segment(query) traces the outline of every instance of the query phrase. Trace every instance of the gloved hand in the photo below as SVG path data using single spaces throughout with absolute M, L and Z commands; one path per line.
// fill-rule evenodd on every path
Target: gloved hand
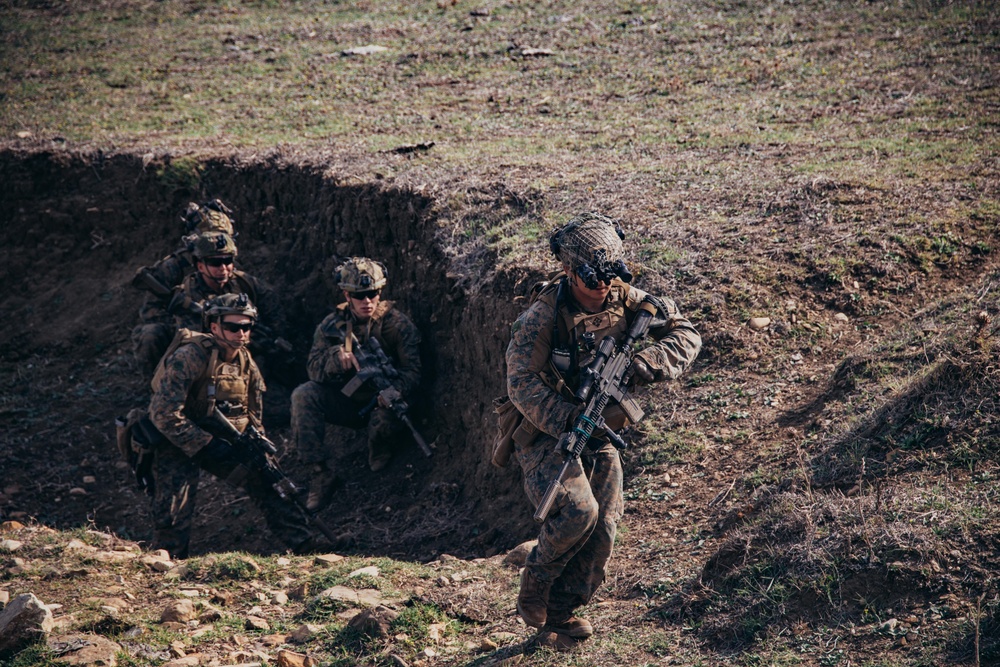
M 210 442 L 197 452 L 195 459 L 201 467 L 234 486 L 239 486 L 253 467 L 252 462 L 245 456 L 246 452 L 241 448 L 236 447 L 226 439 L 218 437 L 213 437 Z
M 653 383 L 655 380 L 655 373 L 641 357 L 637 357 L 632 360 L 631 371 L 634 383 L 640 385 Z

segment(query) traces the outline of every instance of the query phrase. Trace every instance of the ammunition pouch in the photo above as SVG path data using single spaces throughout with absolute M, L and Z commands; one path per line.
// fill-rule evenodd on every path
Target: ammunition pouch
M 124 417 L 115 418 L 116 434 L 116 442 L 119 453 L 135 474 L 138 488 L 149 495 L 154 493 L 152 466 L 155 447 L 161 443 L 169 442 L 151 422 L 145 409 L 137 408 L 132 410 Z
M 523 416 L 513 403 L 508 396 L 504 395 L 493 400 L 494 411 L 497 416 L 497 432 L 492 446 L 491 463 L 499 469 L 507 466 L 514 449 L 514 434 L 524 421 Z

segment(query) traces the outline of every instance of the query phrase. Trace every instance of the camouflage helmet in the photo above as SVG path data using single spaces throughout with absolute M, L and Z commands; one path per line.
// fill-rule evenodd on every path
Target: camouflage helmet
M 220 232 L 235 236 L 234 222 L 230 216 L 233 212 L 220 199 L 214 199 L 201 205 L 191 202 L 187 206 L 183 217 L 186 233 L 204 233 L 213 231 Z
M 220 256 L 237 256 L 237 248 L 233 239 L 229 234 L 222 232 L 207 232 L 198 236 L 193 245 L 193 254 L 197 259 L 202 260 L 209 257 Z
M 230 293 L 215 296 L 207 300 L 204 305 L 203 316 L 206 321 L 220 320 L 227 315 L 239 315 L 246 316 L 256 321 L 259 313 L 246 293 Z
M 568 266 L 584 280 L 588 287 L 595 289 L 599 280 L 609 281 L 616 276 L 629 283 L 633 277 L 624 263 L 624 233 L 618 223 L 603 215 L 590 212 L 578 215 L 554 231 L 550 237 L 550 250 L 563 264 Z
M 333 276 L 340 288 L 350 293 L 381 289 L 387 284 L 387 270 L 384 264 L 372 259 L 361 257 L 352 257 L 334 270 Z

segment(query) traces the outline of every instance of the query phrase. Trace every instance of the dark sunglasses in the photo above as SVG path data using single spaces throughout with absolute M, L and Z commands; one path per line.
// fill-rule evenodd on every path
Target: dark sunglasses
M 234 262 L 234 258 L 230 256 L 223 257 L 210 257 L 203 260 L 208 266 L 217 267 L 225 265 L 232 265 Z
M 380 295 L 380 290 L 371 290 L 367 291 L 350 293 L 350 298 L 357 300 L 362 300 L 369 299 L 373 300 Z
M 242 332 L 248 332 L 252 331 L 254 325 L 252 322 L 248 323 L 221 322 L 221 325 L 224 330 L 231 333 Z

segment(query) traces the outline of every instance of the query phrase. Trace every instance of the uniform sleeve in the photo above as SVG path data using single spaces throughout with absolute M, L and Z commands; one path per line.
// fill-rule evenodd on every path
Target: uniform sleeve
M 262 375 L 257 365 L 251 358 L 249 369 L 248 410 L 249 418 L 252 424 L 263 433 L 263 395 L 266 390 L 266 386 Z
M 531 307 L 516 320 L 511 330 L 511 340 L 506 351 L 507 387 L 509 397 L 524 417 L 541 430 L 554 437 L 558 437 L 565 430 L 570 419 L 576 415 L 578 407 L 565 399 L 545 383 L 539 371 L 532 363 L 537 337 L 551 329 L 555 314 L 551 306 L 537 300 Z
M 342 334 L 338 335 L 341 330 L 335 326 L 338 313 L 334 312 L 326 317 L 315 330 L 312 346 L 307 361 L 307 373 L 310 380 L 321 383 L 329 383 L 343 380 L 346 376 L 342 373 L 334 373 L 328 370 L 335 367 L 331 362 L 343 344 Z
M 202 303 L 205 297 L 196 286 L 196 274 L 192 274 L 178 286 L 174 288 L 174 295 L 171 301 L 180 304 L 186 296 L 192 303 Z M 203 323 L 201 315 L 195 313 L 190 309 L 179 305 L 174 308 L 173 316 L 176 328 L 185 328 L 199 332 L 203 331 Z
M 204 351 L 199 345 L 189 344 L 180 347 L 164 361 L 164 373 L 158 385 L 155 387 L 149 410 L 149 417 L 158 430 L 173 444 L 190 456 L 194 455 L 211 440 L 211 435 L 196 424 L 184 414 L 184 409 L 190 389 L 195 381 L 203 372 L 208 360 Z
M 422 369 L 420 355 L 421 336 L 418 328 L 407 316 L 395 310 L 391 310 L 383 324 L 382 333 L 387 354 L 394 358 L 394 364 L 400 376 L 400 381 L 397 389 L 405 396 L 411 396 L 420 383 Z
M 702 344 L 701 337 L 690 321 L 683 317 L 672 300 L 664 298 L 660 298 L 655 300 L 660 309 L 659 317 L 666 317 L 666 324 L 650 330 L 650 336 L 655 342 L 638 354 L 647 364 L 654 373 L 656 381 L 678 378 L 693 362 L 699 354 Z

